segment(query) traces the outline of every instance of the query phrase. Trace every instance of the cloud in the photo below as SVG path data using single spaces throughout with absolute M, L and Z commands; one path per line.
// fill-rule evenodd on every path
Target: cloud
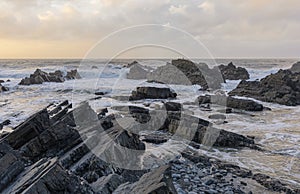
M 78 46 L 82 42 L 95 42 L 112 32 L 122 28 L 134 25 L 149 23 L 153 23 L 174 26 L 184 30 L 194 35 L 199 40 L 205 43 L 216 56 L 226 56 L 230 54 L 226 49 L 232 49 L 230 55 L 241 56 L 248 56 L 249 53 L 260 55 L 270 55 L 274 50 L 274 55 L 278 54 L 277 47 L 287 48 L 282 53 L 283 56 L 291 56 L 290 52 L 288 48 L 300 50 L 299 40 L 300 42 L 300 17 L 299 12 L 300 2 L 297 0 L 267 0 L 263 1 L 259 0 L 244 1 L 236 0 L 198 0 L 182 1 L 176 0 L 172 1 L 168 0 L 153 1 L 143 0 L 78 0 L 74 1 L 60 0 L 51 0 L 47 1 L 39 0 L 2 0 L 0 3 L 0 39 L 5 40 L 14 40 L 14 46 L 18 41 L 21 47 L 25 41 L 33 42 L 36 41 L 42 42 L 57 41 L 65 42 L 66 44 L 70 41 L 77 42 Z M 256 53 L 258 47 L 264 48 L 260 53 Z M 233 45 L 229 48 L 227 45 Z

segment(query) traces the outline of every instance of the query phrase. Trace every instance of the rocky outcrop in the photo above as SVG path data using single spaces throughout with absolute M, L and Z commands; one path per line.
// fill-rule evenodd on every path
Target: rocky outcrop
M 72 70 L 68 72 L 67 73 L 65 77 L 65 78 L 70 80 L 75 79 L 81 79 L 81 77 L 78 72 L 77 69 L 73 69 L 75 70 Z
M 221 87 L 221 83 L 225 83 L 222 75 L 218 69 L 211 69 L 205 64 L 196 64 L 191 61 L 183 59 L 178 59 L 176 60 L 172 60 L 171 65 L 170 63 L 165 66 L 159 67 L 151 73 L 149 74 L 147 78 L 149 82 L 155 82 L 168 84 L 189 85 L 198 84 L 204 89 L 213 88 L 211 89 L 216 89 Z
M 277 73 L 269 75 L 259 81 L 248 81 L 242 80 L 236 88 L 229 93 L 229 95 L 243 96 L 248 97 L 254 98 L 261 101 L 270 102 L 276 103 L 284 105 L 293 106 L 300 105 L 300 73 L 294 73 L 289 70 L 279 70 Z
M 174 92 L 169 88 L 165 88 L 149 87 L 138 87 L 137 86 L 136 91 L 132 91 L 132 93 L 129 99 L 129 100 L 133 100 L 150 99 L 161 99 L 176 98 L 177 94 Z
M 0 92 L 10 91 L 9 90 L 8 88 L 4 86 L 0 83 Z
M 211 95 L 208 95 L 204 96 L 199 96 L 196 101 L 200 105 L 209 103 L 210 104 L 215 104 L 228 107 L 230 108 L 248 111 L 261 111 L 264 109 L 263 105 L 256 102 L 252 100 L 244 99 L 234 98 L 230 96 L 225 96 Z
M 162 166 L 156 169 L 154 169 L 150 172 L 145 174 L 141 177 L 139 181 L 136 182 L 131 184 L 127 183 L 121 185 L 112 193 L 117 194 L 127 194 L 156 193 L 164 193 L 173 194 L 177 193 L 173 184 L 171 175 L 170 166 L 166 165 L 167 166 Z
M 41 84 L 44 82 L 63 82 L 67 79 L 79 79 L 81 78 L 77 70 L 71 70 L 69 73 L 68 71 L 66 76 L 65 77 L 62 71 L 58 70 L 57 71 L 48 73 L 43 71 L 39 69 L 36 69 L 36 71 L 28 77 L 22 79 L 19 85 L 28 85 L 37 84 Z
M 218 67 L 220 70 L 225 79 L 232 80 L 246 80 L 250 78 L 250 76 L 248 72 L 245 68 L 240 67 L 236 67 L 231 61 L 227 66 L 223 65 L 223 64 L 218 66 Z
M 131 63 L 129 71 L 127 75 L 127 79 L 138 79 L 136 80 L 143 79 L 147 79 L 148 72 L 149 73 L 152 69 L 153 68 L 146 67 L 141 65 L 137 62 L 132 64 Z
M 290 71 L 292 71 L 294 73 L 299 73 L 300 71 L 300 61 L 292 65 L 292 68 L 291 66 Z
M 12 122 L 10 120 L 5 120 L 1 123 L 0 124 L 0 130 L 4 128 L 2 127 L 8 125 Z

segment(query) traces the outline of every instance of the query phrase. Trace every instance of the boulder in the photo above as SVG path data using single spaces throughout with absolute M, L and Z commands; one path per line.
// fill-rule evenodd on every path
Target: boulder
M 0 83 L 0 92 L 10 91 L 9 90 L 8 88 L 4 86 Z
M 147 79 L 147 75 L 150 71 L 152 69 L 143 66 L 136 62 L 137 63 L 135 63 L 131 65 L 130 64 L 130 69 L 127 75 L 127 79 L 138 79 L 136 80 L 143 79 Z
M 68 72 L 67 73 L 65 77 L 65 78 L 70 80 L 73 79 L 81 79 L 81 77 L 78 72 L 77 69 L 73 69 L 75 70 L 72 70 Z
M 269 75 L 259 81 L 248 81 L 242 80 L 236 88 L 229 93 L 229 95 L 242 96 L 254 98 L 261 101 L 270 102 L 276 103 L 289 106 L 293 106 L 300 105 L 300 72 L 293 73 L 292 71 L 288 70 L 279 70 L 277 73 Z
M 173 60 L 165 66 L 159 67 L 147 76 L 148 81 L 168 84 L 189 85 L 198 84 L 204 89 L 213 88 L 211 89 L 216 89 L 221 87 L 221 83 L 224 83 L 224 80 L 219 70 L 217 69 L 211 69 L 205 64 L 196 64 L 191 61 L 183 59 L 176 59 L 178 60 Z
M 196 101 L 196 103 L 199 103 L 199 105 L 210 103 L 228 107 L 231 108 L 243 110 L 248 111 L 260 111 L 264 110 L 264 109 L 263 105 L 256 102 L 252 100 L 244 99 L 234 98 L 230 96 L 226 97 L 228 96 L 210 95 L 206 95 L 204 96 L 199 96 Z
M 225 79 L 232 80 L 246 80 L 250 78 L 250 76 L 248 72 L 245 68 L 240 67 L 236 67 L 231 61 L 227 66 L 223 65 L 223 64 L 218 66 L 218 67 L 220 70 Z
M 292 73 L 297 73 L 298 72 L 299 74 L 300 70 L 300 61 L 292 65 L 292 68 L 291 66 L 290 71 L 294 72 Z
M 4 128 L 2 127 L 8 125 L 12 122 L 10 120 L 6 120 L 1 123 L 0 124 L 0 130 Z
M 161 99 L 176 98 L 177 94 L 174 92 L 169 88 L 148 87 L 147 87 L 138 87 L 137 86 L 136 91 L 132 91 L 132 93 L 129 99 L 129 100 L 133 100 L 150 99 Z
M 181 111 L 182 109 L 182 105 L 180 103 L 174 102 L 164 102 L 165 109 L 168 111 Z

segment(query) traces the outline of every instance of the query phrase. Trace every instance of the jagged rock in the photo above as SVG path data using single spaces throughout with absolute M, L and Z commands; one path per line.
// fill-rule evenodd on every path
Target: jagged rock
M 199 105 L 208 103 L 215 104 L 228 107 L 231 108 L 249 111 L 261 111 L 264 109 L 263 105 L 256 102 L 252 100 L 244 99 L 234 98 L 230 96 L 226 97 L 228 96 L 210 95 L 207 95 L 203 96 L 199 96 L 196 101 L 196 103 L 199 103 Z
M 26 169 L 24 176 L 18 177 L 18 180 L 11 185 L 5 192 L 8 193 L 22 193 L 26 194 L 51 193 L 93 193 L 92 189 L 87 183 L 83 182 L 76 176 L 67 172 L 62 166 L 58 164 L 56 158 L 48 161 L 44 159 L 33 164 L 30 168 Z
M 46 109 L 44 109 L 31 116 L 25 121 L 16 127 L 15 127 L 13 132 L 12 132 L 4 138 L 14 149 L 18 149 L 19 148 L 28 142 L 32 139 L 36 137 L 46 129 L 50 126 L 50 120 L 49 115 Z
M 231 61 L 227 66 L 223 65 L 219 65 L 218 67 L 223 75 L 225 79 L 232 80 L 240 80 L 238 79 L 246 80 L 250 78 L 250 76 L 246 69 L 241 67 L 236 67 Z
M 292 65 L 293 66 L 289 69 L 294 73 L 299 73 L 300 71 L 300 61 Z
M 236 88 L 229 93 L 229 95 L 243 96 L 248 97 L 254 98 L 263 101 L 268 102 L 272 102 L 280 104 L 289 106 L 293 106 L 300 105 L 300 73 L 294 73 L 289 70 L 279 70 L 277 73 L 269 75 L 259 81 L 248 81 L 242 80 Z
M 247 147 L 255 149 L 259 149 L 252 138 L 245 137 L 245 136 L 212 127 L 208 121 L 192 116 L 183 114 L 176 112 L 168 113 L 168 116 L 161 130 L 166 131 L 172 134 L 175 134 L 180 137 L 189 140 L 194 141 L 194 142 L 208 146 L 225 147 L 238 148 L 243 147 Z
M 81 77 L 77 71 L 77 69 L 73 70 L 70 71 L 66 73 L 68 74 L 64 77 L 67 79 L 81 79 Z
M 130 65 L 130 69 L 127 75 L 127 79 L 147 79 L 147 75 L 150 71 L 152 69 L 148 67 L 145 67 L 141 65 L 137 62 L 135 63 L 134 63 Z
M 145 174 L 141 177 L 139 181 L 136 182 L 131 184 L 127 183 L 121 185 L 112 193 L 117 194 L 129 194 L 154 193 L 164 194 L 163 193 L 173 194 L 177 193 L 173 184 L 170 170 L 170 166 L 166 165 L 167 166 L 162 166 L 156 169 L 153 169 L 149 172 Z
M 1 123 L 0 124 L 0 130 L 4 128 L 2 127 L 8 125 L 12 122 L 10 120 L 6 120 Z
M 18 175 L 24 170 L 24 164 L 19 154 L 15 151 L 7 144 L 4 142 L 0 142 L 0 192 L 4 190 L 17 176 Z
M 124 181 L 122 177 L 120 175 L 116 174 L 109 174 L 111 175 L 101 177 L 101 178 L 96 181 L 97 182 L 92 183 L 92 187 L 95 192 L 99 194 L 111 194 L 115 189 L 116 191 L 117 187 L 123 183 L 124 183 Z
M 176 98 L 177 94 L 174 92 L 169 88 L 165 88 L 149 87 L 138 87 L 137 86 L 136 91 L 132 91 L 132 93 L 129 99 L 129 100 L 133 100 L 150 99 L 163 99 L 172 98 Z
M 140 64 L 136 61 L 134 61 L 126 65 L 127 68 L 129 68 L 134 65 L 136 64 Z
M 4 86 L 0 83 L 0 92 L 10 91 L 9 90 L 8 88 Z
M 172 102 L 164 102 L 165 109 L 168 111 L 181 111 L 182 109 L 182 105 L 180 103 Z
M 196 84 L 200 85 L 204 89 L 213 88 L 211 89 L 216 89 L 221 87 L 221 83 L 225 83 L 222 75 L 218 69 L 211 69 L 205 64 L 196 64 L 191 61 L 183 59 L 178 59 L 176 60 L 172 60 L 171 64 L 168 63 L 166 66 L 159 67 L 151 73 L 149 74 L 147 78 L 149 82 L 155 82 L 169 84 L 189 85 Z
M 59 70 L 56 70 L 58 71 L 48 73 L 43 71 L 39 69 L 36 69 L 36 71 L 28 77 L 22 79 L 19 85 L 28 85 L 37 84 L 41 84 L 44 82 L 64 82 L 66 78 L 67 79 L 79 79 L 81 78 L 77 71 L 78 70 L 72 70 L 69 72 L 67 72 L 67 74 L 64 78 L 63 72 Z

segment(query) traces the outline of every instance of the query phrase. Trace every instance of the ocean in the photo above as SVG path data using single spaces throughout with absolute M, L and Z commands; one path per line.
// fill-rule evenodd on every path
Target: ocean
M 8 131 L 22 122 L 32 114 L 51 103 L 57 103 L 67 99 L 72 102 L 74 107 L 83 101 L 89 101 L 92 106 L 96 111 L 104 107 L 108 107 L 133 103 L 116 100 L 117 96 L 129 95 L 137 86 L 144 85 L 158 85 L 156 84 L 146 83 L 145 80 L 132 80 L 126 79 L 126 74 L 129 70 L 123 66 L 133 61 L 133 59 L 123 59 L 110 61 L 104 60 L 90 60 L 82 62 L 81 60 L 75 59 L 2 59 L 0 62 L 0 80 L 9 81 L 1 84 L 9 88 L 8 92 L 0 93 L 0 123 L 9 118 L 11 124 L 3 129 L 1 133 L 6 130 Z M 206 154 L 212 156 L 234 163 L 252 170 L 255 172 L 262 172 L 282 179 L 293 183 L 300 184 L 300 107 L 291 107 L 270 103 L 260 102 L 265 106 L 271 108 L 273 111 L 267 111 L 242 114 L 233 114 L 227 115 L 228 124 L 216 125 L 216 127 L 241 134 L 255 137 L 255 141 L 263 147 L 266 151 L 262 152 L 249 149 L 235 150 L 237 149 L 221 149 L 199 150 Z M 250 74 L 250 80 L 255 80 L 260 79 L 272 73 L 276 73 L 280 69 L 286 69 L 291 67 L 298 59 L 218 59 L 214 60 L 194 59 L 193 62 L 204 62 L 211 66 L 218 64 L 227 64 L 232 61 L 236 66 L 245 67 Z M 47 72 L 58 70 L 65 72 L 72 69 L 78 69 L 82 79 L 74 80 L 69 80 L 62 83 L 44 83 L 41 85 L 36 85 L 24 86 L 18 85 L 21 79 L 33 73 L 37 67 Z M 199 108 L 188 103 L 194 101 L 196 97 L 203 93 L 198 86 L 194 85 L 188 86 L 180 86 L 170 85 L 170 87 L 175 90 L 178 95 L 176 101 L 180 102 L 184 104 L 184 108 L 192 112 L 196 116 L 206 119 L 208 119 L 209 112 L 202 112 Z M 171 59 L 136 59 L 140 64 L 155 68 L 166 64 Z M 227 92 L 235 88 L 240 81 L 227 81 L 223 86 L 223 90 Z M 103 98 L 96 100 L 90 100 L 95 97 L 94 92 L 101 91 L 107 93 Z M 167 154 L 169 148 L 165 148 L 166 152 L 163 149 L 161 154 Z M 139 104 L 143 106 L 144 101 Z

